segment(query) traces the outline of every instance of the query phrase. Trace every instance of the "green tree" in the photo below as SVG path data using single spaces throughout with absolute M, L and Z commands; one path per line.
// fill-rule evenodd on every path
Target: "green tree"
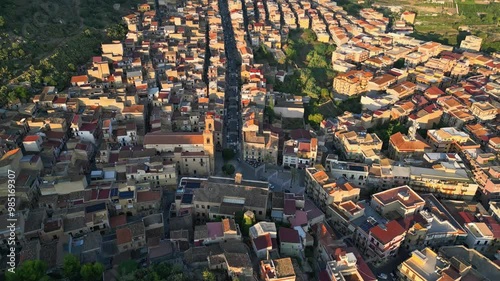
M 79 260 L 75 255 L 69 254 L 64 257 L 63 268 L 63 276 L 69 280 L 70 281 L 77 281 L 81 279 L 80 275 L 81 265 Z
M 317 37 L 315 33 L 315 32 L 310 29 L 305 29 L 303 34 L 304 38 L 305 39 L 307 43 L 313 43 L 317 41 Z
M 222 167 L 222 171 L 227 175 L 231 175 L 234 174 L 235 170 L 235 167 L 231 164 L 226 164 Z
M 314 114 L 310 114 L 308 117 L 309 122 L 316 126 L 320 124 L 323 120 L 324 119 L 322 114 L 318 113 Z
M 401 69 L 404 68 L 405 63 L 405 59 L 403 58 L 398 59 L 394 64 L 394 67 L 397 68 Z
M 330 91 L 326 88 L 322 88 L 320 94 L 321 99 L 324 100 L 329 100 L 330 98 Z
M 136 261 L 132 260 L 128 260 L 121 263 L 120 264 L 118 268 L 118 273 L 122 276 L 128 275 L 136 271 L 138 267 L 138 263 Z
M 288 44 L 285 49 L 285 54 L 288 60 L 291 61 L 295 61 L 295 60 L 297 57 L 297 51 L 295 49 L 293 44 Z
M 0 28 L 4 26 L 5 25 L 5 21 L 3 17 L 4 16 L 0 16 Z
M 214 273 L 207 269 L 205 269 L 202 274 L 203 278 L 203 281 L 216 281 L 216 277 Z
M 127 26 L 124 24 L 116 24 L 111 26 L 106 29 L 106 36 L 112 40 L 122 40 L 126 37 L 128 30 Z
M 233 149 L 229 149 L 227 148 L 222 151 L 222 154 L 224 161 L 229 161 L 233 159 L 235 155 L 235 153 Z
M 6 280 L 9 281 L 49 281 L 50 279 L 46 274 L 47 268 L 47 264 L 40 260 L 29 260 L 25 262 L 19 267 L 15 271 L 15 273 L 7 272 L 6 275 Z
M 102 280 L 102 275 L 104 271 L 104 267 L 102 264 L 98 263 L 92 263 L 94 264 L 89 263 L 82 266 L 80 272 L 81 277 L 83 281 L 97 281 Z

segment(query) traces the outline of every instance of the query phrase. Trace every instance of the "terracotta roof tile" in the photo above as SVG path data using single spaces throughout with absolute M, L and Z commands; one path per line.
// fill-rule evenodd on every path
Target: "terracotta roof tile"
M 385 227 L 380 227 L 382 226 L 378 225 L 370 229 L 370 231 L 371 235 L 381 242 L 381 243 L 385 245 L 392 241 L 392 240 L 398 236 L 402 235 L 405 231 L 405 229 L 395 220 L 393 220 L 386 224 Z
M 128 228 L 121 228 L 123 229 L 118 229 L 116 230 L 117 244 L 120 245 L 131 242 L 132 240 L 132 234 L 130 229 Z
M 161 193 L 158 191 L 145 191 L 141 192 L 138 192 L 137 195 L 137 202 L 148 202 L 153 201 L 160 200 L 161 196 Z
M 264 234 L 254 239 L 253 240 L 256 250 L 260 250 L 273 247 L 272 246 L 272 242 L 271 237 L 269 233 Z
M 148 133 L 144 138 L 144 145 L 167 144 L 203 144 L 204 140 L 203 139 L 203 133 L 199 132 L 164 132 L 158 131 L 160 132 Z

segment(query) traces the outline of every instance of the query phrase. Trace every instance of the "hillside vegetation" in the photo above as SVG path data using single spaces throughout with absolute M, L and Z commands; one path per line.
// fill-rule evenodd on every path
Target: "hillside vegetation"
M 17 96 L 22 99 L 30 95 L 44 85 L 53 85 L 63 89 L 68 83 L 70 77 L 76 73 L 78 65 L 85 63 L 91 56 L 99 53 L 100 42 L 111 40 L 103 30 L 115 27 L 121 21 L 121 17 L 130 12 L 140 0 L 116 0 L 112 2 L 97 0 L 43 0 L 39 1 L 19 0 L 1 0 L 0 5 L 0 86 L 0 105 L 15 98 L 15 93 L 24 92 Z M 24 85 L 25 90 L 19 90 L 20 84 Z M 122 32 L 120 36 L 126 34 Z

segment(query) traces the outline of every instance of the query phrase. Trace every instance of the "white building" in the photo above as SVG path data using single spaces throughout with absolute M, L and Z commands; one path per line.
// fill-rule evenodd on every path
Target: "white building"
M 480 252 L 484 252 L 488 250 L 489 247 L 493 242 L 495 238 L 492 232 L 485 223 L 481 222 L 474 222 L 465 224 L 465 229 L 468 235 L 466 239 L 466 243 L 470 249 L 474 249 Z

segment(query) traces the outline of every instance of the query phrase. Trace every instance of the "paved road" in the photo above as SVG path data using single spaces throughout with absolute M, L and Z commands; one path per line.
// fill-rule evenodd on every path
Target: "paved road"
M 241 142 L 241 133 L 240 129 L 242 124 L 240 107 L 240 89 L 239 85 L 240 81 L 241 67 L 240 55 L 237 49 L 235 37 L 228 6 L 228 0 L 220 0 L 218 1 L 224 36 L 224 46 L 226 58 L 227 58 L 226 69 L 225 108 L 224 136 L 226 136 L 224 143 L 224 148 L 232 148 L 236 150 L 238 158 L 242 159 L 240 146 Z

